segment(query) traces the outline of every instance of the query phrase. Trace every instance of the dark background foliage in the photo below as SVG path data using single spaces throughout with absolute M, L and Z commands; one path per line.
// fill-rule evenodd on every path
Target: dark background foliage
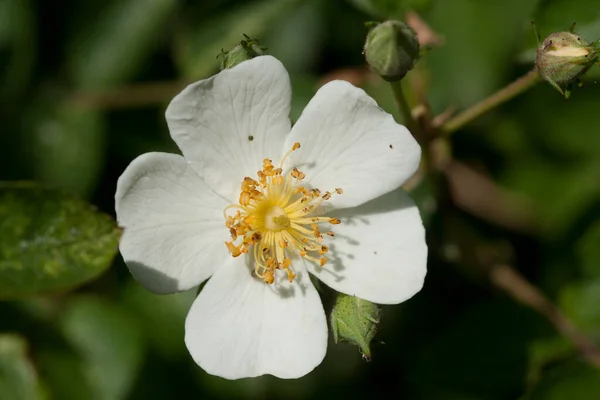
M 444 177 L 458 182 L 459 197 L 442 181 L 424 179 L 412 192 L 427 224 L 430 253 L 429 271 L 424 290 L 402 305 L 384 307 L 380 331 L 372 345 L 373 361 L 365 363 L 354 346 L 330 343 L 324 363 L 306 377 L 288 382 L 269 377 L 231 382 L 205 374 L 190 358 L 183 343 L 183 320 L 196 292 L 156 297 L 132 280 L 120 256 L 100 278 L 75 290 L 0 303 L 0 399 L 116 399 L 231 398 L 394 397 L 412 399 L 600 399 L 600 371 L 557 329 L 558 323 L 519 299 L 524 289 L 510 281 L 504 286 L 488 276 L 488 257 L 509 264 L 538 289 L 588 340 L 600 345 L 600 87 L 597 83 L 600 67 L 593 67 L 582 90 L 577 88 L 568 102 L 544 83 L 479 119 L 451 136 L 456 168 Z M 178 151 L 170 140 L 164 119 L 165 105 L 184 84 L 216 73 L 219 50 L 233 47 L 245 34 L 258 38 L 290 71 L 294 93 L 292 116 L 295 120 L 319 85 L 332 78 L 348 79 L 361 86 L 400 121 L 389 85 L 368 72 L 361 52 L 366 32 L 363 21 L 400 18 L 413 9 L 445 42 L 426 54 L 406 80 L 409 94 L 416 103 L 426 96 L 435 116 L 450 107 L 464 109 L 532 69 L 536 43 L 529 22 L 535 20 L 542 37 L 578 22 L 578 33 L 590 41 L 600 37 L 600 10 L 596 0 L 387 0 L 209 0 L 205 1 L 151 0 L 1 0 L 0 7 L 0 180 L 35 180 L 70 192 L 114 216 L 115 181 L 133 158 L 146 151 Z M 323 300 L 330 309 L 332 293 L 323 287 Z

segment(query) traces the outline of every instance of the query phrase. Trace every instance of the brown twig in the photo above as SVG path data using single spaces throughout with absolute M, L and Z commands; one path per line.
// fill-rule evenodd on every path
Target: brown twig
M 141 107 L 158 104 L 168 101 L 176 94 L 186 86 L 187 82 L 177 81 L 165 81 L 130 85 L 104 91 L 92 92 L 83 92 L 74 94 L 69 100 L 79 105 L 95 108 L 104 109 L 120 109 Z
M 536 69 L 533 69 L 525 75 L 488 97 L 459 114 L 443 125 L 441 129 L 445 134 L 450 134 L 459 129 L 468 123 L 502 103 L 503 103 L 534 86 L 541 79 Z
M 453 203 L 459 208 L 481 219 L 515 231 L 527 233 L 535 233 L 536 226 L 532 217 L 533 206 L 527 199 L 500 187 L 485 175 L 458 161 L 450 159 L 450 161 L 439 167 L 447 180 L 450 194 Z

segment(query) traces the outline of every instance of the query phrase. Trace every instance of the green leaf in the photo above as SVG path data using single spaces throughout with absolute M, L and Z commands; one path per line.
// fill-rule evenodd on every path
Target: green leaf
M 564 287 L 560 296 L 559 301 L 560 307 L 568 318 L 584 333 L 600 341 L 600 309 L 598 306 L 600 303 L 600 279 L 572 284 Z
M 136 319 L 118 305 L 113 304 L 106 300 L 87 296 L 81 296 L 70 300 L 59 322 L 62 332 L 81 360 L 82 373 L 93 393 L 95 399 L 113 400 L 126 398 L 137 376 L 142 360 L 145 347 L 141 329 L 136 323 Z
M 95 400 L 99 397 L 94 395 L 94 389 L 87 380 L 85 373 L 85 364 L 72 349 L 49 349 L 41 349 L 36 355 L 36 360 L 40 373 L 41 378 L 48 387 L 53 399 L 70 400 L 91 399 Z
M 74 104 L 66 103 L 53 104 L 54 100 L 43 99 L 32 107 L 24 116 L 25 132 L 25 139 L 23 144 L 34 179 L 83 197 L 87 197 L 96 185 L 105 163 L 106 140 L 104 120 L 102 115 L 99 111 L 78 106 Z
M 35 400 L 43 398 L 37 375 L 27 356 L 27 345 L 24 339 L 16 335 L 10 334 L 0 334 L 0 400 Z
M 94 20 L 70 37 L 70 41 L 68 45 L 67 60 L 75 85 L 80 89 L 86 90 L 103 88 L 123 82 L 140 69 L 160 39 L 165 36 L 165 30 L 175 8 L 180 3 L 175 0 L 121 0 L 111 2 L 107 5 L 103 2 Z
M 530 395 L 525 397 L 527 400 L 588 400 L 596 398 L 600 392 L 600 371 L 596 368 L 592 367 L 581 362 L 574 361 L 559 365 L 547 371 L 543 376 L 539 383 L 535 386 Z
M 67 290 L 93 279 L 109 267 L 116 252 L 121 231 L 112 218 L 99 212 L 92 206 L 82 201 L 54 190 L 27 183 L 0 183 L 0 300 L 57 291 Z
M 330 320 L 335 342 L 341 341 L 346 341 L 356 345 L 367 360 L 371 358 L 370 344 L 377 332 L 377 328 L 380 318 L 380 309 L 378 305 L 356 297 L 339 293 L 330 316 Z
M 196 79 L 206 77 L 218 68 L 218 63 L 216 58 L 222 49 L 229 49 L 241 40 L 243 33 L 252 38 L 260 39 L 263 33 L 280 17 L 291 10 L 300 0 L 280 0 L 276 2 L 269 0 L 262 0 L 249 3 L 243 6 L 238 7 L 229 12 L 210 19 L 200 24 L 196 21 L 190 21 L 179 35 L 178 50 L 176 57 L 177 62 L 184 76 L 189 79 Z M 269 45 L 261 41 L 261 45 Z
M 539 381 L 545 367 L 553 363 L 570 357 L 577 352 L 573 344 L 565 338 L 557 334 L 552 336 L 542 338 L 535 340 L 530 344 L 528 350 L 529 360 L 527 381 L 531 383 L 535 383 Z

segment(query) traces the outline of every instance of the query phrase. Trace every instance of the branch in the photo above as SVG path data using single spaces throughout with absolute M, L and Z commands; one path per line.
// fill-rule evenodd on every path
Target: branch
M 461 128 L 465 125 L 497 106 L 505 102 L 522 93 L 535 85 L 540 79 L 539 73 L 534 69 L 528 73 L 492 95 L 469 108 L 450 120 L 440 127 L 446 134 L 450 134 Z

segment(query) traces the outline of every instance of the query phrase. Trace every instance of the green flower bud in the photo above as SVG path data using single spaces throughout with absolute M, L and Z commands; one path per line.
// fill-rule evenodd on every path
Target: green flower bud
M 416 34 L 412 28 L 406 24 L 399 21 L 389 20 L 374 26 L 369 31 L 363 51 L 367 62 L 374 72 L 375 72 L 387 81 L 397 81 L 403 78 L 414 66 L 419 56 L 420 47 Z
M 335 305 L 330 316 L 330 321 L 335 343 L 341 340 L 349 342 L 358 346 L 363 356 L 367 361 L 371 359 L 370 343 L 376 334 L 380 316 L 380 309 L 378 305 L 356 297 L 339 293 L 337 297 Z
M 267 48 L 260 46 L 258 39 L 252 39 L 244 34 L 245 40 L 243 40 L 237 45 L 230 50 L 226 52 L 222 50 L 219 56 L 220 60 L 220 70 L 231 68 L 246 60 L 248 60 L 261 55 L 266 55 Z
M 573 32 L 574 25 L 569 32 L 557 32 L 550 35 L 540 44 L 537 50 L 536 63 L 536 67 L 541 76 L 560 92 L 568 98 L 570 93 L 571 85 L 579 80 L 598 59 L 600 52 L 598 45 L 598 40 L 594 43 L 588 43 L 578 35 Z

